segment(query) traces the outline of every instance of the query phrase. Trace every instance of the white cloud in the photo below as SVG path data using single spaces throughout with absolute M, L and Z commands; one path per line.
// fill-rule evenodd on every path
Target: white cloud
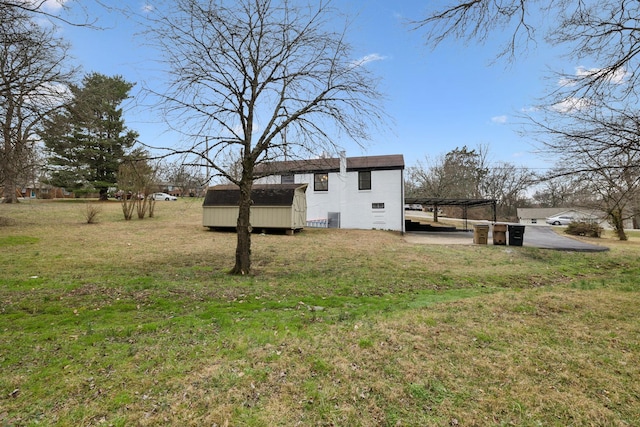
M 567 86 L 571 87 L 576 85 L 578 80 L 591 77 L 592 76 L 596 77 L 600 73 L 606 71 L 599 68 L 587 68 L 583 66 L 579 66 L 575 68 L 575 77 L 568 77 L 562 78 L 558 81 L 559 86 Z M 618 69 L 609 76 L 607 78 L 608 81 L 614 84 L 623 84 L 628 76 L 628 72 L 624 69 Z
M 373 53 L 365 56 L 352 62 L 350 66 L 355 67 L 363 66 L 370 62 L 379 61 L 387 59 L 388 58 L 377 53 Z
M 615 84 L 623 84 L 629 74 L 625 69 L 620 69 L 615 71 L 613 75 L 610 77 L 610 81 Z
M 504 124 L 508 121 L 508 117 L 505 115 L 501 115 L 499 116 L 495 116 L 491 118 L 491 122 L 498 124 Z
M 144 3 L 141 8 L 143 13 L 148 13 L 153 11 L 154 9 L 154 8 L 151 4 L 147 3 Z
M 562 101 L 553 105 L 552 108 L 557 111 L 561 113 L 572 113 L 578 111 L 584 110 L 590 107 L 591 103 L 588 99 L 582 98 L 571 97 L 565 99 Z
M 54 11 L 59 10 L 64 7 L 64 3 L 65 4 L 67 0 L 46 0 L 44 4 L 44 7 L 49 10 Z
M 46 0 L 43 2 L 40 0 L 18 0 L 19 2 L 32 7 L 36 7 L 41 8 L 49 12 L 57 11 L 63 8 L 67 0 Z
M 558 81 L 559 86 L 566 87 L 571 87 L 575 86 L 583 79 L 592 79 L 603 76 L 607 71 L 606 69 L 596 68 L 589 68 L 582 66 L 576 67 L 574 76 L 562 78 Z M 567 114 L 584 110 L 592 106 L 592 100 L 585 98 L 569 97 L 551 106 L 555 111 Z M 606 81 L 612 84 L 624 84 L 629 73 L 624 69 L 620 69 L 606 76 Z

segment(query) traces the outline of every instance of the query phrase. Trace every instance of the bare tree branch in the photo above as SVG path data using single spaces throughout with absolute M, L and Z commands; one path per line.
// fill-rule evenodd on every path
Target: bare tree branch
M 567 57 L 579 63 L 586 60 L 596 64 L 593 68 L 583 69 L 576 75 L 557 74 L 566 84 L 550 93 L 553 103 L 570 98 L 591 98 L 614 97 L 618 99 L 637 98 L 636 89 L 640 75 L 640 62 L 637 57 L 640 52 L 640 28 L 637 18 L 640 14 L 640 3 L 634 0 L 562 0 L 551 2 L 531 0 L 508 0 L 499 2 L 492 0 L 473 0 L 469 1 L 454 1 L 441 9 L 431 8 L 426 17 L 412 23 L 414 29 L 425 31 L 426 42 L 434 47 L 449 39 L 458 39 L 468 42 L 473 41 L 483 43 L 491 38 L 504 38 L 504 47 L 495 55 L 513 60 L 529 48 L 530 44 L 546 43 L 562 49 Z

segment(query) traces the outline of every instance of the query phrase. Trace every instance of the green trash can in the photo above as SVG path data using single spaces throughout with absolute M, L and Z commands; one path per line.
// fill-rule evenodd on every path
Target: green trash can
M 474 230 L 473 243 L 478 244 L 482 244 L 486 245 L 488 242 L 489 225 L 480 224 L 476 224 L 475 226 L 474 224 Z
M 514 225 L 510 224 L 508 227 L 508 244 L 511 246 L 523 246 L 523 242 L 525 229 L 525 225 Z
M 493 245 L 507 245 L 507 224 L 495 223 L 493 226 L 493 233 L 492 231 L 493 239 Z

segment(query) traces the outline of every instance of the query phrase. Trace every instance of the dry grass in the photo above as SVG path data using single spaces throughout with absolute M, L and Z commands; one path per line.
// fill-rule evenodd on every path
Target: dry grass
M 231 425 L 236 426 L 315 425 L 395 426 L 400 425 L 640 425 L 638 369 L 640 361 L 638 236 L 627 242 L 606 241 L 611 252 L 587 254 L 488 246 L 419 246 L 406 243 L 398 233 L 356 230 L 306 230 L 294 236 L 253 235 L 254 276 L 239 278 L 225 274 L 234 262 L 235 234 L 205 231 L 201 226 L 201 200 L 157 203 L 155 219 L 124 221 L 118 203 L 102 203 L 98 224 L 86 224 L 84 203 L 59 202 L 0 205 L 0 217 L 11 219 L 0 230 L 0 253 L 4 267 L 0 275 L 0 425 Z

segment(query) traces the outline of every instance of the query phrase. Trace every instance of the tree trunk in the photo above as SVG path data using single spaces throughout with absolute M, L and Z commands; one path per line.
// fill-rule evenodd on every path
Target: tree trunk
M 0 181 L 0 185 L 3 186 L 3 197 L 0 201 L 4 203 L 17 203 L 18 199 L 16 195 L 16 174 L 12 167 L 15 163 L 13 158 L 14 152 L 11 142 L 11 134 L 9 126 L 7 122 L 3 127 L 3 144 L 1 148 L 0 160 L 0 170 L 3 172 L 4 180 Z
M 251 234 L 252 228 L 250 222 L 251 192 L 253 183 L 251 178 L 247 179 L 243 178 L 240 184 L 240 189 L 239 212 L 237 222 L 237 245 L 236 250 L 235 265 L 230 274 L 243 275 L 249 274 L 251 270 Z
M 624 241 L 629 240 L 624 230 L 624 223 L 623 214 L 621 209 L 615 208 L 617 209 L 612 210 L 610 214 L 612 224 L 619 240 Z
M 4 195 L 3 203 L 18 203 L 19 201 L 16 193 L 17 189 L 16 181 L 12 179 L 12 175 L 14 172 L 6 168 L 5 173 L 7 176 L 5 179 L 4 184 L 3 197 Z

